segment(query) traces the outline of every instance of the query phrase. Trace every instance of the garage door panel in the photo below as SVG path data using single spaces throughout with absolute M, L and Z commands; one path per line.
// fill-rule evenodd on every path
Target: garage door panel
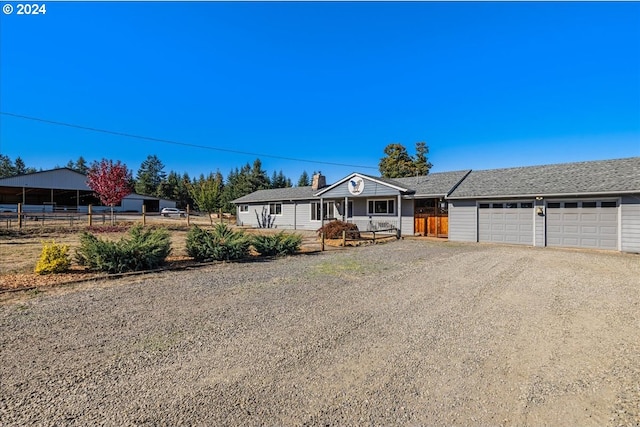
M 533 208 L 522 208 L 519 202 L 495 202 L 496 206 L 503 206 L 503 208 L 493 207 L 494 202 L 490 202 L 488 208 L 479 208 L 478 212 L 478 238 L 480 242 L 491 242 L 521 244 L 533 245 Z M 529 202 L 531 207 L 534 204 Z
M 579 232 L 579 228 L 578 225 L 566 225 L 562 226 L 562 232 L 568 234 L 576 234 Z
M 618 216 L 616 207 L 602 207 L 599 200 L 594 208 L 594 201 L 588 201 L 589 207 L 582 207 L 583 201 L 571 201 L 569 207 L 565 207 L 566 202 L 552 202 L 554 206 L 547 206 L 546 224 L 547 246 L 554 246 L 577 247 L 604 249 L 616 249 L 618 238 Z

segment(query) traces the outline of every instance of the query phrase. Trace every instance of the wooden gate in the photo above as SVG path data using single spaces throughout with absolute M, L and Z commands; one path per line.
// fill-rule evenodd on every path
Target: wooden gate
M 447 204 L 436 199 L 423 199 L 417 200 L 414 209 L 414 233 L 424 236 L 441 237 L 448 237 L 448 213 Z

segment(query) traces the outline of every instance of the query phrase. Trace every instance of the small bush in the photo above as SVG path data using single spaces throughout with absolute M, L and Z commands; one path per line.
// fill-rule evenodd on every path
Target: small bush
M 248 256 L 250 247 L 251 241 L 242 231 L 234 231 L 224 224 L 219 223 L 215 225 L 214 229 L 210 231 L 204 230 L 197 226 L 192 227 L 187 236 L 186 249 L 189 256 L 193 257 L 196 261 L 203 262 L 241 259 Z
M 356 224 L 346 222 L 338 220 L 334 220 L 326 224 L 321 228 L 317 230 L 318 235 L 324 234 L 327 239 L 342 239 L 342 232 L 346 231 L 346 238 L 356 239 L 360 238 L 360 233 L 358 228 Z
M 255 250 L 263 256 L 273 256 L 278 255 L 283 256 L 295 253 L 295 252 L 299 251 L 302 241 L 302 236 L 297 234 L 285 234 L 284 232 L 280 232 L 274 235 L 255 235 L 252 239 L 252 244 Z
M 76 250 L 76 256 L 78 263 L 93 270 L 111 273 L 120 273 L 130 271 L 137 271 L 157 268 L 164 263 L 171 250 L 170 235 L 167 230 L 161 229 L 146 230 L 140 225 L 136 225 L 130 230 L 128 235 L 116 242 L 100 239 L 91 233 L 85 232 L 80 236 L 80 248 Z
M 68 254 L 69 246 L 62 244 L 57 244 L 53 241 L 48 243 L 43 241 L 43 248 L 39 259 L 35 268 L 35 273 L 41 275 L 55 273 L 62 273 L 68 271 L 71 264 L 70 258 Z

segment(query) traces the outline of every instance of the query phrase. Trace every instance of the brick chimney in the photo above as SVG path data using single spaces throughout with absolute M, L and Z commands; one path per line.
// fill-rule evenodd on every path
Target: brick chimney
M 318 190 L 326 186 L 326 177 L 321 174 L 321 172 L 319 172 L 314 175 L 313 174 L 312 185 L 312 190 Z

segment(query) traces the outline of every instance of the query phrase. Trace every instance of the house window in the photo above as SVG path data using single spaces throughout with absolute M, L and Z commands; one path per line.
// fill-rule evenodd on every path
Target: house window
M 323 202 L 323 211 L 324 219 L 335 219 L 335 204 L 333 201 Z M 319 221 L 322 219 L 320 209 L 320 202 L 311 202 L 311 221 Z
M 370 215 L 374 214 L 383 215 L 391 215 L 395 214 L 395 199 L 387 199 L 385 200 L 368 200 L 368 214 Z
M 589 202 L 583 202 L 582 205 L 583 208 L 595 208 L 597 206 L 597 202 L 593 201 Z
M 249 205 L 240 205 L 240 212 L 248 212 L 249 210 Z
M 522 202 L 520 205 L 521 208 L 531 208 L 533 207 L 533 203 L 529 202 Z
M 565 202 L 564 205 L 565 208 L 576 208 L 578 207 L 578 203 L 576 202 Z
M 270 203 L 269 206 L 269 213 L 272 215 L 281 215 L 282 213 L 282 203 Z
M 617 207 L 617 202 L 613 201 L 605 201 L 601 202 L 601 207 L 604 208 L 609 208 L 613 207 L 613 208 Z
M 481 203 L 480 205 L 479 203 L 479 208 L 484 209 L 489 208 L 490 206 L 490 204 L 486 203 Z
M 504 207 L 503 203 L 493 203 L 492 206 L 492 208 L 504 208 Z
M 347 217 L 350 218 L 354 217 L 353 216 L 353 201 L 348 201 Z
M 547 204 L 548 208 L 560 208 L 560 203 L 558 202 L 550 202 Z

